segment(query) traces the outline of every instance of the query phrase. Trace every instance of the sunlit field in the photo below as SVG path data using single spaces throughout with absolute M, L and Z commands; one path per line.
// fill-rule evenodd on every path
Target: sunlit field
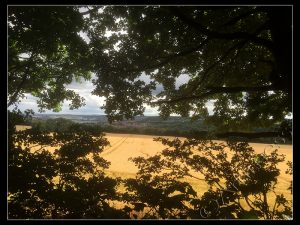
M 112 176 L 117 176 L 124 178 L 134 177 L 138 170 L 134 163 L 128 160 L 131 157 L 143 156 L 144 157 L 152 156 L 166 148 L 161 142 L 153 141 L 154 138 L 159 136 L 129 134 L 119 134 L 107 133 L 106 137 L 109 141 L 111 146 L 106 147 L 101 155 L 102 157 L 111 162 L 110 168 L 106 171 Z M 282 145 L 255 143 L 249 143 L 252 148 L 258 153 L 266 152 L 266 154 L 270 153 L 273 149 L 278 149 L 278 154 L 285 154 L 285 162 L 279 163 L 278 166 L 281 171 L 278 181 L 276 192 L 284 194 L 290 201 L 292 198 L 292 194 L 287 188 L 289 187 L 292 176 L 285 173 L 286 169 L 288 168 L 286 164 L 287 160 L 292 161 L 292 145 Z M 185 178 L 192 185 L 199 195 L 203 194 L 208 189 L 208 185 L 203 181 L 192 178 Z M 274 196 L 269 196 L 270 201 L 271 203 Z M 194 176 L 201 177 L 199 173 Z M 175 137 L 167 137 L 171 139 Z M 185 138 L 179 138 L 183 140 Z
M 107 170 L 107 174 L 113 177 L 129 178 L 133 178 L 138 170 L 138 168 L 128 159 L 140 156 L 145 157 L 152 156 L 166 148 L 161 142 L 155 141 L 153 139 L 159 136 L 131 134 L 126 134 L 106 133 L 106 137 L 111 144 L 105 148 L 101 155 L 104 159 L 108 160 L 111 164 Z M 249 143 L 252 148 L 258 153 L 266 152 L 268 155 L 273 149 L 278 149 L 278 154 L 285 154 L 285 162 L 279 163 L 278 166 L 281 170 L 281 174 L 278 178 L 278 182 L 276 190 L 280 193 L 283 193 L 288 199 L 292 199 L 292 195 L 288 189 L 292 176 L 284 172 L 288 169 L 286 162 L 288 161 L 292 161 L 292 145 L 279 145 L 273 144 L 253 143 Z M 186 178 L 189 183 L 193 186 L 199 195 L 203 194 L 208 189 L 208 185 L 204 181 L 200 181 L 193 178 Z M 17 126 L 17 130 L 24 130 L 30 128 L 30 126 Z M 49 147 L 50 152 L 55 149 L 55 147 Z M 200 174 L 192 174 L 198 177 L 202 178 Z M 171 137 L 163 136 L 171 139 L 176 137 Z M 180 137 L 183 141 L 185 138 Z
M 110 167 L 106 171 L 107 175 L 113 177 L 120 177 L 123 179 L 130 178 L 134 178 L 138 168 L 128 159 L 140 156 L 145 157 L 153 156 L 168 147 L 162 144 L 161 142 L 152 140 L 159 136 L 126 134 L 106 133 L 105 137 L 110 141 L 110 145 L 104 148 L 104 151 L 100 155 L 105 159 L 111 163 Z M 249 143 L 252 148 L 258 153 L 262 153 L 265 151 L 266 155 L 277 148 L 279 154 L 285 154 L 285 162 L 279 163 L 278 166 L 281 172 L 278 178 L 278 182 L 275 189 L 276 194 L 283 194 L 288 200 L 292 200 L 292 193 L 288 188 L 292 179 L 291 175 L 284 173 L 289 168 L 286 164 L 287 161 L 292 161 L 292 145 L 283 145 L 256 143 Z M 190 177 L 188 177 L 183 180 L 189 182 L 200 197 L 209 187 L 206 182 Z M 270 192 L 268 199 L 271 204 L 271 206 L 275 199 L 275 194 L 271 193 Z M 22 130 L 30 128 L 29 126 L 18 126 L 16 130 Z M 191 174 L 199 178 L 205 178 L 200 174 L 195 172 Z M 48 151 L 53 151 L 56 147 L 49 147 Z M 126 191 L 123 187 L 119 187 L 121 192 Z M 247 205 L 241 202 L 246 209 Z M 186 138 L 179 137 L 179 139 L 183 140 Z M 114 203 L 117 208 L 119 203 Z M 176 137 L 165 137 L 172 139 Z

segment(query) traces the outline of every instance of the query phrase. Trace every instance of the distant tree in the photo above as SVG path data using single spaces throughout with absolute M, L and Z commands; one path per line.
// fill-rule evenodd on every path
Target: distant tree
M 269 127 L 282 122 L 287 115 L 292 112 L 292 7 L 288 6 L 183 6 L 103 6 L 100 11 L 91 13 L 87 23 L 94 29 L 86 29 L 87 34 L 90 39 L 91 53 L 95 61 L 95 69 L 98 79 L 94 82 L 96 87 L 93 93 L 107 98 L 104 108 L 110 121 L 132 118 L 143 113 L 146 105 L 158 106 L 161 115 L 165 118 L 172 113 L 177 113 L 183 116 L 188 116 L 191 112 L 195 119 L 207 116 L 207 108 L 205 104 L 210 100 L 214 100 L 214 115 L 205 120 L 213 125 L 217 126 L 219 131 L 252 131 L 254 127 Z M 176 78 L 183 74 L 189 79 L 178 88 L 175 84 Z M 152 92 L 157 84 L 162 84 L 164 89 L 155 97 Z M 147 75 L 153 80 L 148 84 L 144 83 L 140 78 Z M 111 30 L 113 34 L 109 37 L 104 35 L 106 30 Z M 275 136 L 279 133 L 266 133 L 265 135 Z
M 45 109 L 60 111 L 63 100 L 71 100 L 70 108 L 74 109 L 84 105 L 84 99 L 72 90 L 66 89 L 65 85 L 71 83 L 73 79 L 80 80 L 80 78 L 91 79 L 91 66 L 89 58 L 89 49 L 87 43 L 80 37 L 79 33 L 83 28 L 84 22 L 82 16 L 79 12 L 77 7 L 39 6 L 8 6 L 8 107 L 18 103 L 26 94 L 31 94 L 38 98 L 38 105 L 41 111 Z
M 45 122 L 45 130 L 49 132 L 64 132 L 69 131 L 71 126 L 75 123 L 71 121 L 71 120 L 63 118 L 58 118 L 54 119 L 47 119 Z

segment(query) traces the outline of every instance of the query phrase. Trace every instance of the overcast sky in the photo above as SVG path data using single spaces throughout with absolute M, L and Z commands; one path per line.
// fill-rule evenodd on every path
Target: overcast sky
M 92 114 L 105 115 L 104 110 L 99 108 L 105 103 L 105 98 L 96 96 L 91 94 L 91 93 L 94 88 L 94 84 L 90 81 L 86 81 L 82 80 L 80 84 L 75 81 L 74 80 L 71 84 L 67 85 L 67 89 L 73 90 L 81 96 L 85 98 L 86 105 L 78 109 L 70 110 L 69 105 L 70 101 L 65 101 L 62 107 L 62 111 L 56 113 L 50 110 L 45 110 L 47 111 L 43 113 L 60 114 Z M 37 104 L 36 102 L 37 98 L 29 94 L 26 94 L 26 97 L 19 102 L 18 108 L 22 111 L 29 109 L 33 109 L 37 114 L 38 112 Z M 145 105 L 146 109 L 144 115 L 149 116 L 158 116 L 157 108 L 155 108 Z M 182 75 L 176 79 L 176 87 L 178 87 L 182 84 L 188 81 L 188 75 Z M 147 83 L 151 82 L 148 76 L 143 75 L 139 78 Z M 157 94 L 162 90 L 162 86 L 160 84 L 152 94 Z M 210 114 L 212 113 L 213 102 L 207 104 Z M 92 79 L 96 77 L 93 76 Z M 13 107 L 8 108 L 12 109 Z

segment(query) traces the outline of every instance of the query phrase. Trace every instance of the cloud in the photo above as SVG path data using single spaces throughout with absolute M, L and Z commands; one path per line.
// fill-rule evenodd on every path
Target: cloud
M 145 104 L 144 103 L 145 111 L 144 115 L 153 116 L 158 116 L 159 112 L 158 111 L 158 107 L 150 107 Z
M 74 80 L 68 85 L 66 85 L 66 88 L 74 91 L 84 98 L 85 100 L 86 105 L 78 109 L 70 110 L 68 105 L 72 102 L 70 101 L 64 101 L 63 106 L 62 104 L 62 109 L 60 112 L 56 113 L 51 110 L 47 110 L 43 113 L 65 114 L 104 114 L 104 110 L 100 109 L 100 107 L 104 104 L 105 98 L 103 97 L 99 97 L 91 94 L 91 92 L 94 88 L 94 86 L 92 82 L 91 81 L 87 81 L 81 80 L 81 83 L 79 83 Z M 36 112 L 38 112 L 38 108 L 36 102 L 38 98 L 35 97 L 30 94 L 25 94 L 25 98 L 22 99 L 18 105 L 18 108 L 22 111 L 26 110 L 27 109 L 32 109 Z M 13 107 L 8 108 L 13 110 Z
M 180 76 L 175 79 L 175 88 L 177 89 L 183 84 L 187 83 L 189 81 L 190 77 L 189 75 L 185 74 L 181 74 Z M 148 84 L 152 81 L 154 81 L 154 79 L 151 79 L 151 77 L 143 72 L 140 77 L 135 80 L 142 80 L 147 84 Z M 162 92 L 164 89 L 162 84 L 156 84 L 156 89 L 152 91 L 152 95 L 156 95 Z
M 92 80 L 86 81 L 82 78 L 80 84 L 74 80 L 69 84 L 65 86 L 66 88 L 74 91 L 84 98 L 86 105 L 78 109 L 70 110 L 69 107 L 70 101 L 65 101 L 60 112 L 56 113 L 50 110 L 46 110 L 45 114 L 46 113 L 61 114 L 95 114 L 104 115 L 104 110 L 100 108 L 105 102 L 105 98 L 97 96 L 90 94 L 95 87 L 91 81 Z M 29 94 L 25 94 L 25 98 L 22 99 L 18 106 L 21 111 L 28 109 L 32 109 L 36 112 L 38 112 L 37 102 L 37 98 Z M 144 115 L 155 116 L 159 115 L 158 107 L 151 107 L 147 105 L 144 105 L 146 109 Z M 187 82 L 189 78 L 188 75 L 183 74 L 176 79 L 176 88 L 183 84 Z M 147 84 L 149 84 L 151 80 L 150 76 L 142 74 L 139 79 L 143 80 Z M 213 114 L 213 101 L 209 101 L 206 105 L 208 108 L 209 114 Z M 163 90 L 162 85 L 157 85 L 156 89 L 151 93 L 155 95 L 159 93 Z M 92 78 L 93 79 L 97 78 L 93 73 Z M 13 110 L 13 107 L 8 108 Z
M 212 100 L 208 101 L 205 105 L 207 107 L 209 115 L 212 115 L 213 114 L 214 104 L 214 102 L 217 100 Z
M 181 85 L 185 84 L 190 80 L 190 76 L 186 74 L 181 74 L 180 76 L 176 78 L 175 83 L 175 87 L 178 89 Z
M 79 32 L 78 33 L 78 34 L 85 42 L 89 44 L 90 43 L 90 39 L 87 34 L 88 33 L 86 33 L 82 31 L 81 31 Z

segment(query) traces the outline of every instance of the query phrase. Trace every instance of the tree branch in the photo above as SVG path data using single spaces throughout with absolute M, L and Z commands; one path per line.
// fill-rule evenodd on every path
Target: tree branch
M 24 84 L 27 80 L 27 78 L 29 74 L 28 75 L 30 67 L 31 66 L 27 66 L 27 67 L 22 77 L 22 79 L 18 86 L 17 87 L 13 95 L 11 96 L 7 107 L 9 107 L 14 103 L 15 103 L 18 96 L 21 90 L 22 89 Z M 28 63 L 26 64 L 30 65 L 32 63 L 33 57 L 36 55 L 32 53 L 32 54 L 28 60 Z
M 187 55 L 199 50 L 206 44 L 207 44 L 209 40 L 206 38 L 200 45 L 189 48 L 177 53 L 171 54 L 165 57 L 164 56 L 165 60 L 162 61 L 156 64 L 155 64 L 148 66 L 147 65 L 142 67 L 143 68 L 136 69 L 126 70 L 126 72 L 141 71 L 147 70 L 150 69 L 155 69 L 163 66 L 171 61 L 176 58 L 179 57 Z
M 200 45 L 186 49 L 180 52 L 169 55 L 164 57 L 166 59 L 158 63 L 148 66 L 146 65 L 141 68 L 137 69 L 126 70 L 126 72 L 143 71 L 143 70 L 154 69 L 161 67 L 178 57 L 184 56 L 192 53 L 199 50 L 204 46 L 211 40 L 210 37 L 204 40 Z M 250 40 L 247 37 L 246 40 L 241 41 L 234 45 L 226 51 L 224 55 L 216 62 L 209 67 L 206 72 L 207 73 L 220 62 L 226 58 L 230 53 L 232 51 L 235 49 L 239 49 L 240 48 Z M 250 34 L 256 37 L 256 34 L 258 34 L 268 26 L 267 22 L 266 24 L 264 24 L 256 30 L 254 34 Z
M 247 198 L 249 197 L 245 196 L 245 198 L 243 199 L 245 199 L 248 206 L 254 211 L 256 211 L 256 209 L 251 205 L 249 201 L 251 200 Z
M 244 41 L 240 41 L 229 48 L 218 60 L 211 65 L 204 71 L 202 76 L 199 81 L 195 80 L 195 82 L 197 82 L 191 90 L 190 93 L 195 91 L 201 83 L 203 83 L 207 77 L 207 76 L 210 71 L 211 70 L 221 62 L 224 61 L 233 50 L 241 50 L 243 47 L 248 41 L 249 40 L 242 40 Z M 259 27 L 254 33 L 254 34 L 258 34 L 263 30 L 264 30 L 267 25 L 268 27 L 268 23 L 266 23 Z
M 14 103 L 15 103 L 18 96 L 24 84 L 27 80 L 29 69 L 29 67 L 27 67 L 26 71 L 25 71 L 21 81 L 17 87 L 13 95 L 11 96 L 7 107 L 9 107 Z
M 246 32 L 244 32 L 222 33 L 208 29 L 197 21 L 194 20 L 187 16 L 183 13 L 181 11 L 178 7 L 169 7 L 170 11 L 176 16 L 184 22 L 200 32 L 201 33 L 209 37 L 209 38 L 222 39 L 226 40 L 243 39 L 250 41 L 259 45 L 264 46 L 271 50 L 273 53 L 274 47 L 273 42 L 268 40 Z
M 8 72 L 13 72 L 17 70 L 18 70 L 23 67 L 28 66 L 33 62 L 29 60 L 28 61 L 23 63 L 23 60 L 21 64 L 17 65 L 12 65 L 10 66 L 9 64 Z M 26 59 L 28 59 L 27 57 Z
M 263 92 L 273 90 L 278 90 L 279 88 L 272 85 L 267 85 L 269 86 L 263 86 L 247 87 L 243 87 L 239 86 L 235 87 L 218 87 L 208 86 L 207 89 L 208 90 L 213 93 L 229 93 L 246 92 Z
M 9 107 L 15 102 L 16 102 L 17 97 L 27 79 L 27 75 L 29 74 L 25 73 L 24 76 L 23 76 L 21 81 L 13 95 L 11 96 L 7 107 Z
M 251 15 L 257 12 L 259 12 L 263 10 L 259 7 L 255 7 L 257 8 L 253 8 L 246 12 L 242 13 L 239 15 L 231 19 L 222 25 L 223 26 L 229 26 L 233 25 L 238 22 L 238 21 Z
M 231 47 L 223 54 L 221 58 L 220 58 L 206 69 L 199 81 L 195 84 L 194 88 L 192 88 L 191 92 L 194 92 L 200 84 L 204 82 L 207 77 L 208 73 L 217 65 L 225 59 L 233 50 L 242 48 L 244 44 L 246 44 L 247 41 L 241 41 Z
M 269 86 L 244 87 L 207 87 L 204 93 L 197 95 L 184 96 L 179 98 L 167 100 L 160 100 L 155 102 L 151 102 L 154 104 L 169 103 L 176 103 L 176 102 L 192 100 L 198 99 L 202 99 L 215 94 L 222 93 L 230 93 L 249 92 L 262 92 L 274 90 L 280 90 L 280 88 L 272 85 L 268 85 Z

